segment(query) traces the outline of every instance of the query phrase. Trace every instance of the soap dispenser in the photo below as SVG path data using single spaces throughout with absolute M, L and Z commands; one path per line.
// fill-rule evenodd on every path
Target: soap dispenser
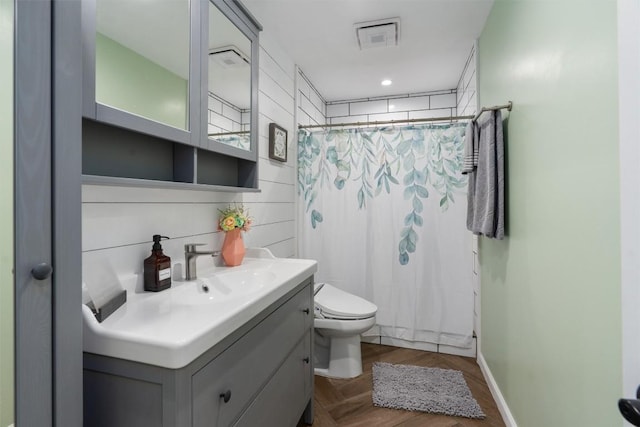
M 156 292 L 171 288 L 171 260 L 169 256 L 164 255 L 160 241 L 163 239 L 168 239 L 168 237 L 159 235 L 153 235 L 153 241 L 152 254 L 144 260 L 144 290 Z

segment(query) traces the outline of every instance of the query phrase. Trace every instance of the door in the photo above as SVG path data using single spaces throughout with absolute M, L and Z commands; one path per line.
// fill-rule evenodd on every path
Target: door
M 52 267 L 51 231 L 51 118 L 50 47 L 48 42 L 50 30 L 50 4 L 46 2 L 19 1 L 15 2 L 16 13 L 15 30 L 15 147 L 15 336 L 16 424 L 28 426 L 51 426 L 53 421 L 52 320 L 52 278 L 45 270 Z M 38 280 L 32 276 L 31 270 L 38 264 L 42 264 L 42 279 Z
M 15 42 L 15 159 L 15 310 L 16 424 L 30 426 L 50 426 L 53 420 L 52 321 L 52 279 L 44 270 L 52 267 L 51 235 L 51 106 L 50 49 L 49 44 L 51 25 L 48 19 L 50 15 L 50 5 L 45 2 L 16 1 Z M 37 264 L 42 264 L 42 280 L 36 280 L 30 272 Z
M 15 321 L 15 424 L 21 426 L 81 426 L 82 418 L 81 274 L 80 251 L 81 90 L 80 7 L 79 0 L 15 0 L 14 63 L 14 153 Z
M 640 171 L 638 167 L 640 161 L 640 5 L 637 0 L 619 0 L 618 5 L 618 26 L 619 120 L 621 240 L 621 296 L 622 314 L 623 380 L 621 397 L 633 398 L 640 383 L 640 311 L 638 307 L 640 299 Z

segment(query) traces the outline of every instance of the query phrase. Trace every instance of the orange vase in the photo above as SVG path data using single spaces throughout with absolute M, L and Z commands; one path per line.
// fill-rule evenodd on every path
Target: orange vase
M 222 258 L 227 266 L 236 266 L 241 264 L 245 255 L 245 249 L 240 228 L 225 232 L 225 236 L 221 251 Z

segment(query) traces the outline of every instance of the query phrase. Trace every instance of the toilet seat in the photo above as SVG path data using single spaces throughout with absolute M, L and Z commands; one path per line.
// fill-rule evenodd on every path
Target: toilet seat
M 353 320 L 366 319 L 375 316 L 377 309 L 376 305 L 364 299 L 336 288 L 326 283 L 318 283 L 314 285 L 317 292 L 315 295 L 315 313 L 316 317 L 320 318 L 344 320 Z

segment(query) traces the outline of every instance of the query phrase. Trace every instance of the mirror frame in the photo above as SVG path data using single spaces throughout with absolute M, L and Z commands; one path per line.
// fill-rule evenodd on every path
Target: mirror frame
M 198 146 L 202 110 L 200 108 L 200 88 L 201 74 L 200 59 L 197 54 L 193 54 L 200 51 L 200 38 L 201 34 L 200 17 L 200 8 L 201 2 L 197 0 L 187 0 L 189 7 L 189 48 L 192 53 L 189 57 L 188 120 L 187 129 L 183 129 L 150 119 L 131 112 L 99 103 L 96 99 L 96 33 L 97 29 L 96 8 L 96 0 L 82 0 L 82 38 L 83 60 L 83 117 L 146 134 L 181 143 Z
M 200 147 L 229 156 L 257 162 L 258 158 L 258 90 L 259 60 L 259 33 L 263 28 L 246 8 L 238 0 L 201 0 L 200 8 L 204 12 L 201 17 L 202 35 L 201 58 L 202 58 L 200 74 L 203 78 L 202 82 L 201 103 L 200 108 L 204 115 L 208 110 L 208 62 L 209 14 L 209 4 L 213 5 L 239 29 L 251 41 L 251 77 L 250 150 L 243 150 L 208 138 L 208 120 L 203 116 L 200 138 L 201 142 Z

